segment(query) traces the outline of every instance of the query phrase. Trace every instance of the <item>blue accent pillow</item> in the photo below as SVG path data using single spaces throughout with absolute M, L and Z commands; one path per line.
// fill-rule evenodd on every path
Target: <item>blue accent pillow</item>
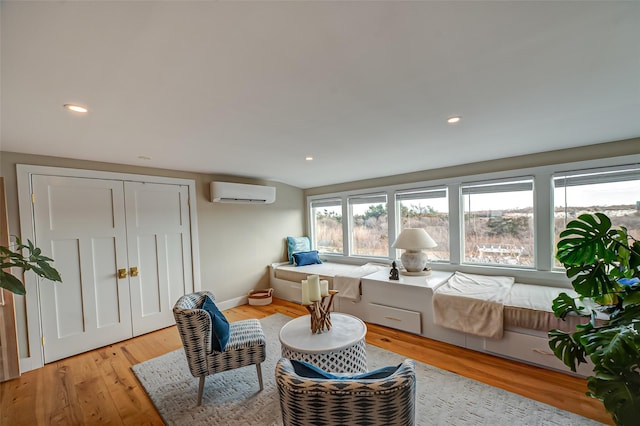
M 294 360 L 290 360 L 295 372 L 298 376 L 307 378 L 322 379 L 340 379 L 340 377 L 325 371 L 314 365 L 304 361 Z
M 207 311 L 211 317 L 212 321 L 212 343 L 213 349 L 220 352 L 224 351 L 225 348 L 229 339 L 230 331 L 230 326 L 228 321 L 209 296 L 205 296 L 201 309 Z
M 288 255 L 289 263 L 294 263 L 293 254 L 297 252 L 302 252 L 311 250 L 310 241 L 308 237 L 287 237 L 287 241 Z
M 325 371 L 312 364 L 303 361 L 295 360 L 290 360 L 291 363 L 297 375 L 302 377 L 316 379 L 341 380 L 368 380 L 382 379 L 390 376 L 396 372 L 401 365 L 383 367 L 373 371 L 354 375 L 342 374 L 343 373 L 333 374 Z
M 313 251 L 299 252 L 293 254 L 295 266 L 301 266 L 315 264 L 321 264 L 323 263 L 319 258 L 317 249 Z

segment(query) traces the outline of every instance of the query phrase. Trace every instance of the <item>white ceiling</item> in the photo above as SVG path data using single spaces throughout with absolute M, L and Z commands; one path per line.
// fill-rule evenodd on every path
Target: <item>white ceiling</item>
M 304 188 L 630 138 L 640 136 L 640 2 L 537 2 L 263 1 L 98 1 L 60 2 L 4 1 L 1 6 L 2 150 L 273 180 Z M 89 106 L 90 113 L 82 117 L 64 110 L 61 105 L 74 102 Z M 448 125 L 445 120 L 450 115 L 462 115 L 459 126 Z

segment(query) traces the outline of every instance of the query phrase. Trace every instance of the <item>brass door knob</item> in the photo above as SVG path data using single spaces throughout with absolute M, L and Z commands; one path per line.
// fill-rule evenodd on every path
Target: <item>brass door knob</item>
M 129 273 L 131 277 L 135 277 L 139 275 L 138 268 L 136 267 L 131 267 Z
M 123 279 L 127 277 L 127 270 L 123 268 L 122 269 L 118 269 L 118 277 L 119 279 Z

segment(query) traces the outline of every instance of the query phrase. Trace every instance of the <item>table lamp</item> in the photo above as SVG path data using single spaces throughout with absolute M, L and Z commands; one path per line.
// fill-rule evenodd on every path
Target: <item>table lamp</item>
M 401 256 L 401 262 L 409 275 L 428 275 L 424 270 L 428 259 L 426 254 L 422 250 L 436 247 L 437 243 L 433 240 L 425 230 L 421 228 L 404 228 L 392 246 L 393 248 L 404 249 L 405 251 Z

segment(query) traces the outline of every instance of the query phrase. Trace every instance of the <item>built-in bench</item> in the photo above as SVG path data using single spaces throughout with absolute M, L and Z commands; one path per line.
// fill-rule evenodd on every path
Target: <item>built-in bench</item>
M 287 262 L 281 263 L 274 263 L 270 265 L 270 284 L 274 291 L 275 297 L 299 303 L 301 303 L 301 281 L 306 279 L 310 275 L 319 275 L 321 280 L 327 280 L 329 284 L 329 289 L 335 289 L 334 277 L 359 278 L 370 274 L 379 270 L 388 268 L 386 265 L 369 263 L 364 265 L 357 265 L 331 262 L 327 262 L 302 266 L 296 266 Z
M 569 369 L 552 353 L 548 345 L 548 331 L 552 329 L 574 331 L 577 324 L 586 321 L 584 317 L 571 316 L 565 321 L 555 317 L 551 308 L 553 300 L 562 292 L 576 296 L 572 289 L 518 283 L 514 283 L 501 301 L 502 307 L 502 331 L 497 339 L 436 325 L 433 302 L 434 292 L 446 284 L 454 273 L 434 271 L 428 276 L 401 276 L 399 281 L 389 280 L 389 266 L 368 264 L 361 266 L 326 262 L 321 264 L 296 267 L 287 263 L 272 264 L 270 268 L 271 283 L 276 297 L 300 303 L 301 299 L 301 280 L 312 274 L 317 274 L 330 282 L 330 288 L 335 288 L 335 282 L 358 283 L 358 295 L 348 297 L 336 297 L 335 310 L 357 316 L 367 322 L 380 324 L 471 349 L 517 360 L 569 373 Z M 589 366 L 583 364 L 577 374 L 585 377 L 591 373 Z M 462 315 L 459 309 L 454 315 Z M 465 311 L 464 315 L 473 315 Z M 469 302 L 474 302 L 470 295 Z

